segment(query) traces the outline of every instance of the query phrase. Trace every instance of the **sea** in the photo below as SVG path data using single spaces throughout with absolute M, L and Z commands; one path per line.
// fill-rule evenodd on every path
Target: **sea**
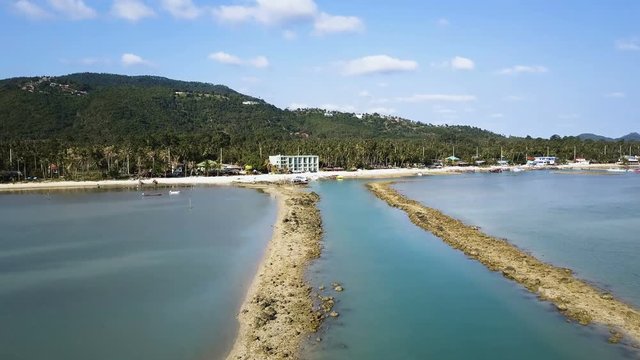
M 144 197 L 136 190 L 68 191 L 0 194 L 0 359 L 194 360 L 223 359 L 233 343 L 237 330 L 237 313 L 271 237 L 278 203 L 269 195 L 252 190 L 229 187 L 180 187 L 180 194 Z M 314 181 L 309 190 L 319 193 L 324 230 L 322 256 L 311 264 L 307 274 L 315 295 L 334 296 L 339 317 L 328 318 L 319 331 L 304 342 L 302 359 L 636 359 L 640 354 L 629 346 L 608 344 L 608 329 L 594 325 L 581 326 L 566 320 L 551 304 L 537 299 L 533 294 L 443 243 L 440 239 L 412 224 L 405 213 L 376 198 L 364 187 L 369 180 Z M 394 187 L 407 196 L 512 243 L 551 264 L 572 268 L 577 276 L 636 306 L 640 305 L 639 237 L 635 236 L 639 217 L 640 175 L 535 171 L 518 173 L 429 176 L 398 179 Z M 340 283 L 345 291 L 333 291 L 332 283 Z
M 0 194 L 0 360 L 38 359 L 65 360 L 134 360 L 221 359 L 229 351 L 237 331 L 236 315 L 272 234 L 277 202 L 268 195 L 252 190 L 227 187 L 212 188 L 182 188 L 179 195 L 168 195 L 168 190 L 157 190 L 163 195 L 143 197 L 139 191 L 59 191 L 47 193 Z
M 308 276 L 318 294 L 335 297 L 338 318 L 328 318 L 320 332 L 305 343 L 304 354 L 310 359 L 634 359 L 640 355 L 628 346 L 608 344 L 608 330 L 598 326 L 583 326 L 569 322 L 549 303 L 541 301 L 522 287 L 453 249 L 431 234 L 413 225 L 403 211 L 391 207 L 367 191 L 364 180 L 347 180 L 339 182 L 320 182 L 313 189 L 321 194 L 320 204 L 325 232 L 322 255 L 309 270 Z M 575 175 L 535 172 L 514 174 L 472 174 L 445 176 L 428 176 L 399 180 L 395 187 L 407 196 L 474 225 L 493 235 L 506 238 L 546 261 L 576 269 L 579 276 L 609 289 L 617 296 L 632 301 L 638 293 L 638 263 L 632 260 L 639 254 L 638 237 L 633 235 L 638 223 L 638 195 L 640 176 L 619 177 Z M 332 291 L 331 283 L 339 283 L 345 288 L 343 292 Z

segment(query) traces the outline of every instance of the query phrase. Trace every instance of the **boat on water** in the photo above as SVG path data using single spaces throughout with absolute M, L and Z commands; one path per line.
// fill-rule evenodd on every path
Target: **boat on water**
M 142 196 L 145 197 L 158 196 L 162 196 L 162 193 L 144 193 L 143 191 Z
M 610 168 L 605 171 L 610 172 L 620 173 L 627 172 L 627 170 L 626 169 L 614 168 Z
M 176 195 L 180 194 L 180 191 L 179 190 L 173 191 L 175 190 L 170 190 L 169 193 L 169 195 Z
M 308 184 L 309 181 L 307 177 L 299 175 L 292 178 L 291 181 L 292 184 Z
M 336 177 L 337 178 L 335 179 L 340 181 L 344 179 L 345 178 L 341 175 L 337 175 Z
M 495 169 L 490 169 L 489 172 L 492 173 L 501 173 L 503 172 L 502 168 L 493 168 Z
M 512 172 L 521 172 L 525 171 L 525 169 L 518 167 L 511 169 Z

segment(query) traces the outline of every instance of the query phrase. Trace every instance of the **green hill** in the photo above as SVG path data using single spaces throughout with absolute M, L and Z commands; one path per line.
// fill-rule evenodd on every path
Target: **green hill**
M 310 109 L 294 111 L 282 110 L 259 99 L 241 94 L 225 86 L 204 83 L 179 81 L 155 76 L 127 76 L 107 74 L 81 73 L 57 77 L 14 78 L 0 81 L 0 139 L 46 139 L 59 138 L 81 143 L 117 143 L 129 138 L 170 135 L 225 133 L 233 144 L 248 140 L 314 138 L 413 138 L 429 136 L 452 138 L 468 136 L 498 137 L 498 135 L 475 128 L 463 126 L 434 126 L 393 117 L 367 115 L 360 118 L 354 114 L 338 113 L 325 114 L 324 110 Z

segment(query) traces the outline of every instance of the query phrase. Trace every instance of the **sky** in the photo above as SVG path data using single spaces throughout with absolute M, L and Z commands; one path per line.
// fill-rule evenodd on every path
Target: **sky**
M 22 76 L 61 75 L 78 72 L 102 72 L 135 75 L 157 75 L 175 79 L 222 84 L 283 108 L 316 107 L 349 112 L 387 114 L 433 124 L 458 124 L 476 126 L 506 135 L 542 137 L 576 135 L 587 131 L 615 138 L 640 129 L 640 0 L 585 1 L 581 0 L 485 0 L 481 1 L 371 0 L 0 0 L 0 78 Z

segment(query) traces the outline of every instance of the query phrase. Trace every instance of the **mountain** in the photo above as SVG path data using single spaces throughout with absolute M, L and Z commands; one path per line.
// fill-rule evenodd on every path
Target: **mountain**
M 614 139 L 599 135 L 590 133 L 584 133 L 577 136 L 579 139 L 584 140 L 604 141 L 614 141 Z
M 281 140 L 307 138 L 329 139 L 334 138 L 413 138 L 463 139 L 467 137 L 498 138 L 502 136 L 481 129 L 467 126 L 437 126 L 379 114 L 360 115 L 337 112 L 327 112 L 319 109 L 283 110 L 256 98 L 242 94 L 222 85 L 174 80 L 155 76 L 128 76 L 109 74 L 79 73 L 57 77 L 25 77 L 0 80 L 0 140 L 24 139 L 61 139 L 82 143 L 117 143 L 129 138 L 138 138 L 203 134 L 226 138 L 229 143 L 269 139 Z
M 617 140 L 630 141 L 640 141 L 640 134 L 636 132 L 632 132 L 624 136 L 617 139 Z
M 640 141 L 640 136 L 637 132 L 633 132 L 618 138 L 612 138 L 599 135 L 590 133 L 584 133 L 577 136 L 579 139 L 583 140 L 606 141 L 613 141 L 611 142 L 620 141 Z

